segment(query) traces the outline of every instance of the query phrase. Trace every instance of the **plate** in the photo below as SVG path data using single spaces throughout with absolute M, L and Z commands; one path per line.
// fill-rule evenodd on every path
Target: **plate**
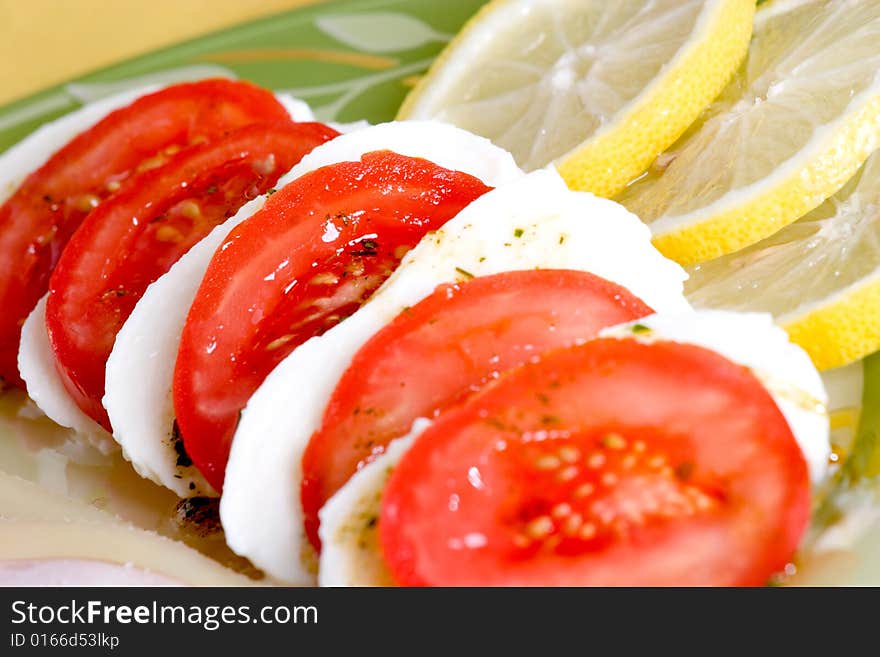
M 0 152 L 45 123 L 96 99 L 130 88 L 152 83 L 168 83 L 220 75 L 247 79 L 274 90 L 287 92 L 310 103 L 320 120 L 346 122 L 364 119 L 374 123 L 392 119 L 407 92 L 457 30 L 482 6 L 483 0 L 459 0 L 441 3 L 434 0 L 341 0 L 297 9 L 234 27 L 142 56 L 76 79 L 0 108 Z M 256 575 L 226 547 L 221 533 L 204 531 L 185 522 L 186 512 L 174 494 L 140 478 L 121 456 L 106 457 L 74 446 L 66 432 L 48 422 L 22 394 L 12 393 L 0 397 L 0 470 L 37 484 L 54 497 L 46 505 L 71 504 L 69 517 L 80 517 L 74 507 L 79 504 L 104 509 L 136 526 L 184 542 L 232 569 Z M 817 510 L 808 546 L 785 581 L 794 584 L 880 584 L 880 512 L 872 479 L 855 486 L 836 480 L 829 500 Z M 880 356 L 827 375 L 836 427 L 834 438 L 841 452 L 856 454 L 849 464 L 872 459 L 880 423 Z M 20 509 L 10 509 L 0 494 L 0 528 L 23 513 Z M 859 422 L 864 383 L 866 398 L 877 401 L 877 412 L 868 412 Z M 27 512 L 40 516 L 40 500 Z

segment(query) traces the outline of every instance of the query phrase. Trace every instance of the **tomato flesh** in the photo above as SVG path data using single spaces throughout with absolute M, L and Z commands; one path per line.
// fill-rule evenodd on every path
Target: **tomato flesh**
M 324 332 L 355 311 L 393 272 L 403 255 L 429 231 L 438 228 L 489 189 L 473 176 L 444 169 L 426 161 L 386 152 L 365 154 L 361 161 L 332 165 L 300 177 L 270 197 L 264 209 L 234 230 L 212 260 L 187 319 L 181 339 L 174 379 L 174 407 L 186 451 L 214 488 L 221 489 L 231 442 L 241 409 L 272 369 L 302 342 Z
M 786 421 L 769 394 L 749 370 L 703 348 L 678 343 L 599 339 L 581 346 L 557 351 L 510 373 L 456 409 L 444 414 L 414 444 L 394 470 L 384 491 L 379 527 L 381 548 L 394 578 L 402 585 L 542 585 L 550 586 L 761 585 L 789 561 L 809 521 L 810 493 L 806 463 Z
M 585 272 L 569 270 L 529 270 L 477 278 L 461 284 L 440 286 L 433 294 L 400 315 L 362 347 L 339 382 L 325 412 L 321 428 L 312 438 L 303 456 L 302 498 L 307 535 L 318 548 L 318 510 L 358 469 L 381 454 L 390 441 L 407 433 L 417 417 L 432 417 L 462 401 L 500 374 L 549 349 L 572 345 L 594 338 L 601 329 L 651 314 L 651 309 L 622 287 Z M 430 376 L 425 376 L 425 358 L 430 361 Z
M 50 280 L 50 292 L 46 309 L 47 330 L 64 386 L 83 411 L 110 431 L 109 419 L 103 406 L 105 367 L 117 334 L 148 286 L 165 272 L 212 229 L 236 213 L 244 203 L 264 193 L 309 151 L 338 135 L 333 129 L 316 123 L 286 123 L 256 124 L 233 131 L 229 136 L 182 151 L 164 165 L 138 175 L 127 188 L 95 209 L 84 221 L 66 247 Z
M 113 112 L 64 146 L 36 171 L 30 174 L 0 209 L 0 296 L 0 304 L 4 309 L 0 325 L 0 376 L 6 384 L 23 387 L 17 367 L 17 356 L 22 324 L 27 316 L 47 290 L 49 278 L 67 242 L 90 211 L 125 186 L 129 179 L 140 171 L 159 166 L 175 152 L 193 144 L 218 138 L 229 131 L 255 122 L 289 120 L 288 113 L 272 94 L 248 83 L 221 79 L 176 85 L 142 97 L 126 107 Z

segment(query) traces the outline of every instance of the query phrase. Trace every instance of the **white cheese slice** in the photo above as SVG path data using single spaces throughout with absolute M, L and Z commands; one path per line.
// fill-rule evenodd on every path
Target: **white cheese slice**
M 109 454 L 117 450 L 118 446 L 109 433 L 89 416 L 82 411 L 67 391 L 56 368 L 55 357 L 50 345 L 46 327 L 46 295 L 40 300 L 23 325 L 18 358 L 18 365 L 21 376 L 27 386 L 28 394 L 34 402 L 45 415 L 60 425 L 72 429 L 80 442 L 92 445 L 104 454 Z
M 425 419 L 419 419 L 414 423 L 412 431 L 406 436 L 393 441 L 388 445 L 386 451 L 358 472 L 328 501 L 319 514 L 321 524 L 319 532 L 322 546 L 319 564 L 318 579 L 319 586 L 336 587 L 359 586 L 394 586 L 394 581 L 385 565 L 378 542 L 378 520 L 380 513 L 382 493 L 393 469 L 415 440 L 432 423 Z

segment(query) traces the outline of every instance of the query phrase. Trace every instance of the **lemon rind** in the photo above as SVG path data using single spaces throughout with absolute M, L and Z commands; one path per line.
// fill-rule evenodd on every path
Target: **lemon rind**
M 880 269 L 871 275 L 824 299 L 780 318 L 779 322 L 788 333 L 791 339 L 807 351 L 817 368 L 824 371 L 852 363 L 880 350 Z

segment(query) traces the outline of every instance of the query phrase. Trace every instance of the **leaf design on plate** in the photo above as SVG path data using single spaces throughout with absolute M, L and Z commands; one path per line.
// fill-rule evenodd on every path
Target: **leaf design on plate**
M 339 42 L 357 50 L 373 53 L 395 52 L 413 49 L 436 41 L 444 42 L 450 39 L 450 35 L 438 32 L 425 22 L 407 14 L 391 12 L 376 12 L 353 14 L 334 14 L 318 17 L 315 22 L 319 29 Z
M 215 65 L 194 65 L 163 70 L 140 76 L 127 78 L 112 82 L 81 82 L 66 84 L 65 89 L 73 98 L 82 103 L 92 102 L 114 94 L 144 86 L 157 85 L 165 85 L 214 77 L 236 78 L 234 72 L 227 68 Z
M 325 84 L 279 90 L 298 98 L 302 98 L 311 104 L 316 117 L 321 121 L 333 121 L 338 119 L 341 112 L 353 101 L 362 94 L 377 85 L 394 80 L 404 80 L 412 76 L 423 73 L 431 63 L 432 59 L 424 59 L 407 64 L 391 70 L 377 72 L 342 81 Z M 315 104 L 314 98 L 329 97 L 334 99 L 323 104 Z
M 18 125 L 29 121 L 41 119 L 54 112 L 63 111 L 69 111 L 76 108 L 77 104 L 70 99 L 69 95 L 61 91 L 54 91 L 48 96 L 35 100 L 22 106 L 14 106 L 3 108 L 0 112 L 0 132 L 13 129 Z M 0 189 L 0 200 L 4 197 L 5 190 Z
M 390 57 L 356 52 L 312 48 L 268 47 L 255 48 L 214 52 L 199 56 L 198 60 L 211 62 L 230 63 L 268 62 L 307 60 L 324 63 L 350 65 L 369 70 L 385 70 L 398 64 L 398 60 Z

